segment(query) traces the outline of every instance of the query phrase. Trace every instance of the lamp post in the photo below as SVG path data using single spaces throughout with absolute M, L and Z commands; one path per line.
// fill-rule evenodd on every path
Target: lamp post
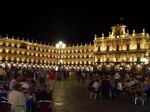
M 60 41 L 56 44 L 56 48 L 60 49 L 59 50 L 60 58 L 58 60 L 58 66 L 59 64 L 58 70 L 62 69 L 61 68 L 62 59 L 61 58 L 61 50 L 66 47 L 66 44 L 61 41 Z

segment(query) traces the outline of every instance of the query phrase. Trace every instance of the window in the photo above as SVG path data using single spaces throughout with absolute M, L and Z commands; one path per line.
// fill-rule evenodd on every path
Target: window
M 137 50 L 141 49 L 140 48 L 140 43 L 138 41 L 137 46 Z
M 98 48 L 98 51 L 100 51 L 100 45 Z
M 127 50 L 129 50 L 130 46 L 131 45 L 127 44 Z
M 109 46 L 107 46 L 107 51 L 109 51 Z
M 119 45 L 116 46 L 116 51 L 119 51 Z

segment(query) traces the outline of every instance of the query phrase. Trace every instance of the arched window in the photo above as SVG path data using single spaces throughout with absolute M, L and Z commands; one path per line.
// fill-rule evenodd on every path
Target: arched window
M 116 46 L 116 51 L 119 51 L 119 45 Z
M 107 51 L 109 51 L 109 46 L 107 46 Z
M 137 42 L 137 50 L 140 50 L 140 44 L 141 43 Z

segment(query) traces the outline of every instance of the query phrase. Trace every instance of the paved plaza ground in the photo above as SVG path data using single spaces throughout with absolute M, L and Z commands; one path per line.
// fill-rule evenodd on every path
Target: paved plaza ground
M 57 81 L 53 95 L 54 104 L 55 112 L 150 112 L 150 103 L 147 103 L 143 106 L 139 104 L 135 105 L 134 104 L 133 102 L 129 102 L 126 98 L 120 98 L 112 100 L 107 100 L 100 97 L 98 99 L 94 100 L 94 98 L 92 99 L 89 98 L 89 93 L 87 89 L 87 84 L 83 84 L 76 81 L 70 80 L 67 80 L 63 81 Z

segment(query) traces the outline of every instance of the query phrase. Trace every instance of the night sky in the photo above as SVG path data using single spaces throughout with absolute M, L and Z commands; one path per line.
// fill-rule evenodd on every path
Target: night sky
M 77 43 L 88 43 L 93 41 L 95 33 L 100 36 L 103 32 L 107 36 L 111 30 L 111 26 L 117 23 L 123 22 L 122 23 L 126 24 L 131 33 L 133 28 L 137 32 L 141 32 L 144 27 L 149 34 L 150 32 L 150 17 L 149 7 L 144 1 L 140 1 L 140 3 L 133 3 L 122 1 L 114 3 L 110 3 L 109 1 L 105 3 L 100 2 L 93 2 L 91 1 L 82 3 L 70 1 L 65 3 L 61 2 L 33 2 L 25 2 L 22 1 L 18 2 L 8 2 L 0 4 L 0 32 L 2 36 L 7 34 L 16 36 L 15 37 L 19 36 L 20 38 L 24 37 L 24 39 L 43 41 L 51 43 L 55 43 L 61 40 L 68 44 Z M 120 18 L 125 18 L 121 21 L 120 22 Z

